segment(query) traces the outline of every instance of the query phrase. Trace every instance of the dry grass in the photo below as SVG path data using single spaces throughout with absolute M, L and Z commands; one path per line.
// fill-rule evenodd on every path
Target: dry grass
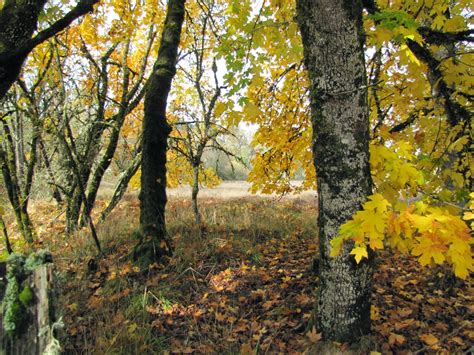
M 283 197 L 276 195 L 252 194 L 249 191 L 251 184 L 245 181 L 224 181 L 222 184 L 213 189 L 205 188 L 201 188 L 199 196 L 203 199 L 211 198 L 216 199 L 231 199 L 256 196 L 266 198 L 287 200 L 288 199 L 302 199 L 310 201 L 315 198 L 316 194 L 314 191 L 307 191 L 300 193 L 287 195 Z M 170 198 L 190 198 L 191 194 L 191 188 L 188 186 L 183 186 L 176 188 L 172 188 L 167 191 Z M 296 186 L 300 184 L 300 182 L 293 182 Z
M 44 244 L 53 250 L 62 278 L 62 305 L 65 310 L 68 338 L 67 353 L 158 353 L 168 350 L 186 350 L 184 329 L 192 328 L 192 322 L 179 325 L 159 325 L 151 307 L 158 307 L 160 314 L 168 312 L 194 308 L 197 301 L 207 293 L 213 293 L 216 281 L 227 268 L 237 269 L 244 265 L 261 265 L 264 256 L 263 245 L 288 238 L 299 238 L 303 241 L 314 240 L 316 229 L 315 210 L 306 200 L 293 198 L 276 203 L 273 199 L 247 196 L 234 199 L 202 198 L 201 207 L 206 225 L 205 239 L 201 239 L 193 220 L 190 200 L 172 196 L 168 206 L 167 220 L 169 233 L 173 236 L 176 249 L 173 258 L 155 266 L 146 274 L 139 273 L 130 261 L 129 255 L 136 241 L 132 235 L 138 221 L 138 201 L 129 195 L 98 229 L 104 248 L 105 254 L 98 264 L 98 269 L 93 272 L 88 271 L 88 262 L 94 255 L 94 247 L 86 230 L 79 232 L 64 245 L 45 238 Z M 200 326 L 212 328 L 212 334 L 202 335 L 193 346 L 209 349 L 215 343 L 214 351 L 239 351 L 239 343 L 219 343 L 218 337 L 229 337 L 233 331 L 232 325 L 221 327 L 210 313 L 211 319 L 204 319 Z M 181 322 L 182 316 L 175 315 L 167 321 Z M 169 329 L 177 328 L 174 338 L 170 338 Z M 302 270 L 308 267 L 309 262 L 301 263 Z M 162 326 L 168 329 L 164 337 Z M 311 254 L 315 251 L 302 248 Z M 244 292 L 252 292 L 252 287 Z M 208 275 L 202 279 L 200 275 Z

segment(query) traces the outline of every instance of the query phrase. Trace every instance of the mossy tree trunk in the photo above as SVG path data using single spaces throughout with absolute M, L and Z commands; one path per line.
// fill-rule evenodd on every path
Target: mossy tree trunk
M 15 216 L 18 227 L 24 239 L 29 243 L 33 243 L 33 227 L 27 209 L 29 191 L 28 187 L 22 192 L 17 174 L 17 169 L 15 160 L 14 145 L 14 141 L 9 126 L 3 118 L 1 121 L 5 140 L 5 149 L 0 143 L 0 166 L 4 183 L 7 190 L 7 194 Z
M 2 214 L 3 212 L 1 211 L 2 207 L 0 205 L 0 228 L 2 231 L 2 232 L 4 239 L 7 252 L 10 254 L 13 252 L 9 238 L 8 233 Z
M 32 38 L 32 36 L 37 29 L 38 19 L 47 0 L 5 0 L 2 8 L 0 8 L 0 101 L 18 77 L 24 62 L 29 53 L 38 45 L 50 38 L 64 29 L 73 21 L 84 14 L 93 10 L 93 5 L 100 0 L 80 0 L 74 8 L 49 27 L 42 31 Z
M 329 257 L 331 239 L 337 236 L 340 226 L 352 217 L 371 193 L 372 187 L 369 162 L 369 129 L 366 74 L 363 49 L 362 8 L 360 1 L 338 0 L 297 0 L 298 20 L 302 36 L 305 63 L 311 82 L 310 94 L 314 135 L 313 140 L 313 153 L 317 176 L 319 202 L 320 278 L 317 321 L 325 339 L 343 342 L 354 342 L 370 331 L 370 303 L 373 268 L 372 258 L 357 265 L 350 253 L 351 245 L 346 245 L 341 256 L 334 258 Z
M 18 254 L 10 254 L 6 264 L 6 271 L 4 266 L 0 267 L 0 275 L 3 279 L 0 283 L 0 292 L 3 300 L 2 305 L 0 335 L 0 353 L 13 354 L 59 354 L 61 349 L 56 334 L 61 326 L 56 310 L 57 296 L 55 288 L 53 267 L 51 254 L 46 251 L 40 251 L 25 258 Z
M 37 27 L 38 17 L 43 8 L 47 0 L 29 1 L 6 0 L 2 10 L 0 10 L 0 99 L 3 98 L 7 91 L 19 76 L 23 63 L 29 52 L 20 52 L 8 58 L 5 55 L 5 60 L 1 60 L 3 55 L 13 51 L 20 46 L 24 44 L 30 39 Z
M 141 260 L 144 265 L 160 259 L 162 255 L 171 254 L 172 246 L 167 235 L 165 223 L 165 208 L 167 200 L 166 191 L 166 164 L 167 142 L 171 129 L 166 118 L 166 111 L 168 95 L 171 87 L 171 83 L 176 71 L 177 56 L 185 10 L 185 0 L 169 0 L 167 12 L 157 59 L 154 66 L 145 98 L 145 111 L 143 123 L 140 205 L 140 228 L 141 240 L 135 249 L 135 257 Z

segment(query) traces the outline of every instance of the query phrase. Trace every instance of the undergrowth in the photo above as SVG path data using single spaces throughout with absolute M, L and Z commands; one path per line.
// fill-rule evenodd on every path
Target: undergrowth
M 314 325 L 314 307 L 316 303 L 318 278 L 311 267 L 317 251 L 316 211 L 312 201 L 301 199 L 276 200 L 254 197 L 222 200 L 211 198 L 201 199 L 201 210 L 205 223 L 202 235 L 195 225 L 190 202 L 183 199 L 171 199 L 167 208 L 167 229 L 175 244 L 174 256 L 152 265 L 145 273 L 132 263 L 131 258 L 138 222 L 139 205 L 136 198 L 127 196 L 105 222 L 98 224 L 97 229 L 103 248 L 103 255 L 98 256 L 87 228 L 68 237 L 64 236 L 64 218 L 46 203 L 35 204 L 33 216 L 38 232 L 37 248 L 49 248 L 53 253 L 61 288 L 61 305 L 67 336 L 61 342 L 66 353 L 128 354 L 149 353 L 297 353 L 317 349 L 321 337 Z M 474 338 L 472 322 L 472 281 L 451 280 L 449 271 L 442 268 L 422 269 L 414 258 L 382 250 L 377 259 L 371 315 L 374 330 L 367 349 L 384 353 L 417 352 L 461 353 L 468 349 Z
M 261 244 L 284 236 L 315 240 L 316 226 L 314 209 L 307 201 L 295 199 L 275 204 L 273 200 L 261 198 L 243 198 L 227 201 L 207 199 L 200 202 L 205 225 L 203 238 L 199 238 L 199 230 L 195 225 L 190 203 L 180 199 L 170 201 L 167 210 L 167 228 L 174 241 L 175 247 L 173 258 L 164 260 L 162 264 L 154 264 L 146 274 L 132 264 L 130 254 L 135 243 L 134 232 L 138 223 L 138 201 L 125 200 L 98 229 L 104 251 L 103 257 L 98 259 L 98 270 L 90 270 L 89 265 L 96 252 L 87 230 L 83 230 L 66 240 L 67 248 L 45 237 L 44 242 L 54 251 L 61 275 L 63 294 L 62 300 L 68 336 L 65 346 L 68 352 L 119 353 L 158 353 L 176 349 L 176 341 L 162 328 L 173 327 L 176 320 L 169 318 L 158 324 L 157 315 L 179 313 L 178 308 L 192 305 L 209 290 L 202 286 L 223 271 L 238 268 L 244 265 L 259 267 L 263 259 Z M 215 311 L 212 320 L 206 320 L 218 337 L 232 333 L 233 325 L 228 323 L 224 328 L 215 318 Z M 239 351 L 240 344 L 233 342 L 221 343 L 217 349 Z M 209 350 L 217 338 L 199 338 L 198 343 Z M 196 350 L 187 346 L 184 338 L 181 350 Z

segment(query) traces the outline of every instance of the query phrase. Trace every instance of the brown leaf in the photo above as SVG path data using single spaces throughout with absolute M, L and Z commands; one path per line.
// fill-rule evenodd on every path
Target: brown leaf
M 317 333 L 316 328 L 313 326 L 312 330 L 308 332 L 306 334 L 308 338 L 312 343 L 316 343 L 320 341 L 322 339 L 322 335 L 321 333 Z
M 432 346 L 438 343 L 439 341 L 440 340 L 433 335 L 431 334 L 424 334 L 420 336 L 420 339 L 425 343 L 430 346 Z
M 254 353 L 250 343 L 245 343 L 241 345 L 240 351 L 241 355 L 253 355 Z
M 224 314 L 217 312 L 216 311 L 215 316 L 216 320 L 220 322 L 223 322 L 225 319 L 226 318 Z
M 398 314 L 402 317 L 406 317 L 410 315 L 413 311 L 412 309 L 408 308 L 403 308 L 405 309 L 400 309 L 398 312 Z
M 389 344 L 392 345 L 399 344 L 403 344 L 405 341 L 406 340 L 404 336 L 394 333 L 390 333 L 389 340 Z
M 453 337 L 451 340 L 461 346 L 464 346 L 465 344 L 464 342 L 460 337 L 456 336 L 457 337 Z

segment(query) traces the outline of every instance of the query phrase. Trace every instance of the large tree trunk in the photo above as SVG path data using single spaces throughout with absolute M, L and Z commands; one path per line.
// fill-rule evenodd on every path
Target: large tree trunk
M 30 52 L 38 45 L 66 28 L 72 21 L 88 12 L 93 11 L 93 5 L 100 0 L 80 0 L 74 8 L 61 18 L 46 29 L 39 33 L 33 39 L 32 36 L 36 30 L 39 16 L 47 0 L 5 0 L 3 5 L 0 9 L 0 100 L 3 98 L 11 86 L 19 76 L 23 63 Z
M 343 342 L 353 342 L 370 331 L 370 302 L 373 267 L 371 259 L 357 264 L 349 253 L 351 246 L 346 245 L 341 256 L 334 258 L 329 257 L 331 239 L 337 236 L 340 226 L 352 216 L 371 193 L 372 185 L 369 163 L 369 130 L 366 73 L 364 60 L 362 22 L 362 7 L 360 1 L 338 0 L 297 0 L 298 19 L 303 41 L 305 62 L 311 82 L 311 104 L 314 135 L 313 142 L 314 163 L 316 168 L 319 202 L 320 278 L 317 321 L 325 339 Z
M 12 52 L 30 39 L 37 27 L 38 16 L 47 0 L 29 1 L 6 0 L 4 5 L 0 12 L 0 56 Z M 0 99 L 3 97 L 19 75 L 22 65 L 29 52 L 20 52 L 10 58 L 5 58 L 5 60 L 0 60 Z
M 167 142 L 171 129 L 166 118 L 166 112 L 167 100 L 173 78 L 175 74 L 178 48 L 180 41 L 181 30 L 185 12 L 185 0 L 169 0 L 167 13 L 158 54 L 145 98 L 145 112 L 143 125 L 141 189 L 140 194 L 140 228 L 142 239 L 135 249 L 135 257 L 141 259 L 145 265 L 158 259 L 163 255 L 171 253 L 172 247 L 167 236 L 165 224 L 165 208 L 167 200 L 166 193 L 166 162 Z
M 61 350 L 59 342 L 55 337 L 62 324 L 58 317 L 56 304 L 57 300 L 54 278 L 54 273 L 51 253 L 43 251 L 31 255 L 26 259 L 18 254 L 13 254 L 8 257 L 5 271 L 5 264 L 0 264 L 0 296 L 3 300 L 2 305 L 0 332 L 0 353 L 5 354 L 59 354 Z

